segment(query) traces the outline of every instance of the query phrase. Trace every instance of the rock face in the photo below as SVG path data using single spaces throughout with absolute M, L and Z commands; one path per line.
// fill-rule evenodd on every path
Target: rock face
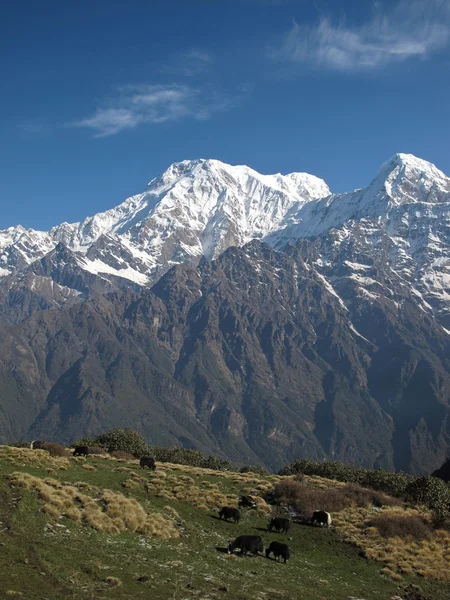
M 152 442 L 160 444 L 181 443 L 226 456 L 240 462 L 261 462 L 275 469 L 298 457 L 332 458 L 365 465 L 428 472 L 443 462 L 449 441 L 450 338 L 433 318 L 423 311 L 407 287 L 395 289 L 395 301 L 364 298 L 347 305 L 314 267 L 315 242 L 291 244 L 281 253 L 256 240 L 241 248 L 230 248 L 212 262 L 204 262 L 196 268 L 182 264 L 170 270 L 149 290 L 100 295 L 62 311 L 56 309 L 37 312 L 19 325 L 4 327 L 0 358 L 1 442 L 26 437 L 67 441 L 114 426 L 129 426 L 144 431 Z
M 218 161 L 182 161 L 151 182 L 144 193 L 130 198 L 116 208 L 76 224 L 63 224 L 45 233 L 14 227 L 0 233 L 0 443 L 21 438 L 50 438 L 65 442 L 118 425 L 140 429 L 153 443 L 194 446 L 242 462 L 260 462 L 275 469 L 299 457 L 338 459 L 358 464 L 428 473 L 444 462 L 450 445 L 450 180 L 433 165 L 410 155 L 398 154 L 385 163 L 369 186 L 348 194 L 333 195 L 321 179 L 302 173 L 265 176 L 245 167 L 232 167 Z

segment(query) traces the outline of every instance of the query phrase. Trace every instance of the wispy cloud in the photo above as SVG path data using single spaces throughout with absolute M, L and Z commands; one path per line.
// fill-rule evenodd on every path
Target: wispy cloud
M 146 124 L 159 124 L 170 121 L 175 121 L 187 118 L 201 120 L 210 118 L 214 113 L 227 110 L 234 106 L 234 101 L 224 93 L 182 85 L 173 84 L 167 85 L 127 85 L 120 88 L 117 97 L 110 102 L 108 106 L 99 107 L 93 115 L 70 124 L 70 126 L 91 129 L 94 133 L 94 137 L 104 137 L 114 135 L 122 131 Z
M 335 24 L 329 17 L 322 17 L 316 26 L 312 26 L 294 23 L 290 30 L 286 33 L 278 47 L 270 49 L 270 54 L 273 58 L 294 63 L 306 63 L 342 71 L 355 71 L 375 69 L 396 61 L 403 61 L 413 58 L 424 58 L 437 50 L 446 46 L 450 40 L 450 0 L 401 0 L 387 4 L 375 3 L 369 20 L 357 26 L 349 26 L 343 21 Z

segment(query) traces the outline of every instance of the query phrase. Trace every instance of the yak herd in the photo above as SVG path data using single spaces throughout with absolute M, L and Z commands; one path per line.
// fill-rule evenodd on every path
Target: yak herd
M 238 537 L 228 545 L 228 553 L 232 554 L 239 548 L 241 557 L 251 553 L 255 556 L 264 553 L 264 545 L 261 536 L 255 535 L 243 535 Z M 265 551 L 266 559 L 272 554 L 276 562 L 283 559 L 285 563 L 290 559 L 290 551 L 289 546 L 285 543 L 273 540 Z M 291 524 L 291 519 L 282 517 L 276 517 L 271 519 L 267 527 L 268 532 L 284 533 L 288 534 Z M 219 519 L 230 520 L 237 524 L 241 520 L 241 515 L 238 508 L 230 507 L 222 507 L 219 513 Z M 312 524 L 331 526 L 331 517 L 329 513 L 325 511 L 314 511 L 311 521 Z M 251 507 L 251 499 L 247 496 L 241 496 L 239 500 L 239 506 Z
M 240 556 L 264 554 L 264 548 L 266 559 L 272 554 L 276 562 L 283 559 L 285 564 L 290 559 L 290 551 L 289 546 L 285 543 L 276 541 L 272 541 L 269 546 L 265 549 L 261 536 L 257 535 L 241 535 L 229 543 L 227 550 L 230 555 L 240 549 Z M 222 507 L 219 513 L 219 520 L 231 521 L 238 525 L 241 518 L 240 508 L 256 508 L 256 505 L 249 496 L 240 496 L 238 504 L 239 508 L 230 507 Z M 288 534 L 291 524 L 290 518 L 276 517 L 271 519 L 267 527 L 268 532 L 272 532 Z M 319 510 L 312 513 L 311 524 L 330 527 L 331 523 L 331 517 L 329 513 L 325 511 Z M 153 472 L 156 468 L 156 463 L 154 458 L 149 456 L 142 456 L 140 459 L 140 465 L 143 469 L 147 468 Z M 89 454 L 89 446 L 81 445 L 74 448 L 73 456 L 83 456 L 87 457 Z M 30 443 L 31 449 L 41 449 L 46 442 L 38 440 Z

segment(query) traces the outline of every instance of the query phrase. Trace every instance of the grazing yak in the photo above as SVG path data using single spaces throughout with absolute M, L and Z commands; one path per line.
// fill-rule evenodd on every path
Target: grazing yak
M 331 516 L 328 512 L 324 511 L 314 511 L 311 519 L 311 523 L 313 524 L 317 524 L 321 526 L 325 525 L 325 526 L 329 527 L 331 525 L 332 521 Z
M 44 444 L 45 446 L 46 442 L 41 440 L 35 440 L 30 443 L 30 449 L 44 449 Z
M 89 447 L 84 445 L 82 446 L 75 446 L 74 453 L 73 451 L 73 456 L 86 456 L 86 458 L 89 454 Z
M 291 523 L 291 521 L 287 518 L 286 518 L 277 517 L 272 519 L 268 525 L 268 531 L 272 531 L 273 528 L 278 533 L 288 533 Z
M 266 550 L 266 558 L 270 558 L 269 557 L 272 552 L 276 561 L 280 561 L 280 557 L 284 559 L 285 564 L 290 557 L 290 552 L 289 547 L 287 544 L 275 541 L 273 541 Z
M 226 522 L 230 519 L 237 523 L 239 522 L 241 517 L 240 512 L 237 508 L 229 507 L 222 507 L 220 511 L 219 512 L 219 517 L 221 520 L 223 517 Z
M 148 466 L 149 470 L 154 471 L 156 470 L 156 463 L 154 458 L 149 456 L 142 456 L 140 460 L 140 465 L 144 470 L 146 466 L 147 468 Z
M 264 547 L 263 542 L 260 536 L 244 535 L 235 539 L 234 542 L 230 543 L 228 547 L 228 553 L 230 554 L 234 553 L 235 549 L 239 548 L 241 550 L 240 555 L 244 556 L 248 553 L 254 554 L 256 556 L 260 553 L 264 553 Z
M 257 506 L 255 502 L 248 496 L 242 496 L 239 498 L 238 505 L 239 507 L 250 508 L 254 509 L 258 507 Z

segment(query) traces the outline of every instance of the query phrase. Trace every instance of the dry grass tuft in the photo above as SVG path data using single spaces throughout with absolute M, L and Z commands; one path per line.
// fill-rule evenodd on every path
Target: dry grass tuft
M 114 534 L 129 531 L 163 539 L 167 539 L 179 537 L 179 531 L 172 520 L 158 513 L 147 513 L 139 502 L 133 498 L 127 498 L 122 494 L 108 490 L 103 490 L 100 497 L 96 499 L 81 493 L 76 486 L 62 483 L 50 478 L 44 480 L 25 473 L 15 473 L 11 476 L 11 480 L 14 484 L 28 489 L 37 491 L 44 502 L 43 511 L 56 519 L 63 517 L 79 522 L 83 521 L 98 531 Z
M 81 465 L 83 469 L 91 471 L 95 471 L 97 470 L 95 466 L 86 463 Z
M 163 510 L 173 518 L 179 521 L 181 520 L 180 516 L 176 509 L 169 505 L 166 505 Z
M 122 586 L 122 582 L 119 578 L 110 576 L 104 580 L 104 583 L 111 587 L 118 587 Z
M 122 487 L 127 489 L 131 489 L 139 487 L 140 483 L 131 478 L 129 478 L 122 483 Z
M 414 574 L 437 579 L 450 580 L 450 533 L 443 530 L 434 531 L 427 537 L 423 539 L 416 539 L 411 535 L 404 537 L 383 537 L 377 528 L 371 524 L 381 517 L 383 521 L 396 522 L 400 519 L 415 519 L 431 521 L 431 514 L 426 511 L 412 508 L 388 507 L 378 511 L 372 507 L 357 507 L 353 506 L 333 515 L 333 523 L 337 531 L 342 535 L 343 539 L 363 549 L 366 558 L 384 563 L 391 571 L 396 571 L 408 575 Z
M 390 568 L 386 567 L 380 570 L 381 573 L 388 576 L 393 579 L 393 580 L 398 581 L 402 580 L 402 576 L 399 574 L 391 570 Z
M 96 493 L 98 492 L 98 488 L 95 486 L 86 482 L 77 482 L 73 484 L 74 487 L 79 489 L 81 490 L 88 491 Z
M 0 446 L 0 459 L 3 459 L 16 466 L 26 466 L 28 465 L 44 469 L 49 468 L 56 470 L 66 470 L 69 466 L 69 459 L 65 457 L 60 457 L 50 456 L 48 452 L 44 450 L 33 450 L 26 448 L 17 448 L 6 446 Z
M 370 520 L 367 524 L 370 527 L 375 527 L 380 535 L 385 538 L 391 538 L 395 537 L 404 538 L 409 538 L 417 540 L 429 539 L 432 533 L 432 529 L 430 521 L 424 517 L 412 515 L 386 514 L 382 514 Z

